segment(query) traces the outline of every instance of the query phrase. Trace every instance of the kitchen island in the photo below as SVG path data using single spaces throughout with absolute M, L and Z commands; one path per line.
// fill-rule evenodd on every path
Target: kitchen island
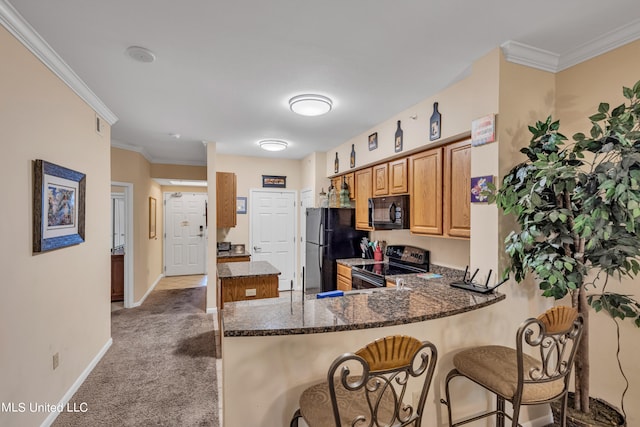
M 221 263 L 217 265 L 218 278 L 220 282 L 219 302 L 220 308 L 224 308 L 224 303 L 229 302 L 250 300 L 266 298 L 274 298 L 279 296 L 278 287 L 278 276 L 281 273 L 267 261 L 256 261 L 254 262 L 243 262 Z
M 217 252 L 217 263 L 242 262 L 249 262 L 252 255 L 248 252 L 244 250 L 240 252 L 232 251 L 221 251 Z
M 441 274 L 441 278 L 426 280 L 413 275 L 405 275 L 406 289 L 383 288 L 348 292 L 342 297 L 315 299 L 302 296 L 226 304 L 222 314 L 223 413 L 224 425 L 287 426 L 298 404 L 299 395 L 308 386 L 325 378 L 327 370 L 333 360 L 342 353 L 356 350 L 374 339 L 393 334 L 404 334 L 431 341 L 437 346 L 440 356 L 439 366 L 434 379 L 434 390 L 429 396 L 428 411 L 433 413 L 433 420 L 440 411 L 440 392 L 438 383 L 451 366 L 451 351 L 475 343 L 492 316 L 490 306 L 504 299 L 504 295 L 498 293 L 483 295 L 452 288 L 447 283 L 462 276 L 462 271 L 433 266 L 432 271 Z M 425 425 L 436 425 L 428 421 Z

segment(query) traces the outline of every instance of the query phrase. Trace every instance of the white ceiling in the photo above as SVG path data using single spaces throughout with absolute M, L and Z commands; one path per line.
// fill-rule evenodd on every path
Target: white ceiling
M 623 34 L 629 41 L 640 37 L 640 0 L 547 0 L 529 1 L 507 0 L 329 0 L 313 2 L 302 0 L 55 0 L 9 0 L 18 11 L 118 118 L 112 129 L 113 144 L 137 147 L 154 163 L 206 164 L 204 141 L 216 142 L 219 153 L 299 159 L 315 151 L 327 151 L 447 87 L 466 72 L 475 60 L 509 40 L 559 54 L 559 59 L 575 57 L 576 52 L 588 51 L 589 44 Z M 331 113 L 318 117 L 297 116 L 288 109 L 287 100 L 294 95 L 308 92 L 328 95 L 335 102 Z M 158 56 L 152 64 L 135 62 L 124 53 L 131 44 L 147 48 Z M 274 154 L 259 150 L 257 140 L 265 138 L 285 139 L 291 145 L 286 151 Z M 171 133 L 181 133 L 179 141 L 171 137 Z

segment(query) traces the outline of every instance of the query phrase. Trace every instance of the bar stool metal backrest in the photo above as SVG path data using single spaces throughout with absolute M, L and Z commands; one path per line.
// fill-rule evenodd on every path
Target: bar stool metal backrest
M 565 425 L 565 418 L 569 380 L 574 358 L 583 329 L 583 318 L 573 307 L 552 307 L 537 318 L 528 319 L 521 324 L 516 334 L 516 349 L 493 345 L 470 348 L 457 353 L 453 358 L 454 369 L 447 374 L 445 391 L 447 400 L 441 400 L 448 408 L 450 426 L 458 426 L 487 416 L 496 415 L 496 425 L 503 426 L 505 417 L 512 419 L 512 425 L 517 426 L 521 405 L 531 405 L 545 403 L 561 399 L 561 426 Z M 452 423 L 451 404 L 449 389 L 449 382 L 456 376 L 464 376 L 497 395 L 496 410 L 454 423 Z M 512 417 L 505 412 L 504 400 L 511 401 L 513 408 Z
M 437 351 L 434 345 L 426 340 L 422 342 L 412 337 L 396 335 L 376 340 L 354 353 L 345 353 L 334 360 L 327 374 L 327 381 L 311 386 L 303 392 L 300 398 L 300 408 L 294 415 L 290 426 L 297 426 L 297 420 L 302 416 L 310 427 L 325 426 L 351 426 L 355 425 L 372 426 L 392 425 L 397 426 L 420 426 L 427 396 L 437 361 Z M 414 407 L 411 402 L 415 388 L 419 388 L 420 396 Z M 419 387 L 409 388 L 412 381 L 419 382 Z

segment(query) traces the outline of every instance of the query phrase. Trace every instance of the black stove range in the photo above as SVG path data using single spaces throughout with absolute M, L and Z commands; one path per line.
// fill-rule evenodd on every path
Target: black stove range
M 405 274 L 429 272 L 429 251 L 416 247 L 401 245 L 391 245 L 386 248 L 385 254 L 389 262 L 378 262 L 366 265 L 352 267 L 352 289 L 363 289 L 381 287 L 386 287 L 386 276 Z

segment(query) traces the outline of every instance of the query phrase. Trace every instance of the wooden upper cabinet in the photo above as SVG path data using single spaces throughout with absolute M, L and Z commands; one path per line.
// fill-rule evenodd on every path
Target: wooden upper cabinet
M 444 224 L 444 235 L 454 237 L 470 238 L 470 199 L 471 177 L 471 147 L 470 140 L 467 139 L 456 143 L 444 146 L 444 202 L 443 206 Z
M 349 191 L 349 199 L 354 201 L 355 197 L 355 176 L 353 172 L 345 174 L 331 178 L 331 183 L 335 188 L 336 191 L 339 195 L 342 188 L 343 178 L 346 183 Z
M 216 172 L 216 210 L 217 218 L 216 222 L 217 228 L 228 228 L 236 226 L 236 176 L 234 173 L 220 172 Z
M 389 184 L 388 163 L 383 163 L 372 167 L 373 173 L 373 196 L 384 196 L 389 194 Z
M 443 235 L 443 196 L 442 177 L 443 151 L 442 147 L 433 149 L 416 154 L 409 157 L 409 191 L 411 196 L 410 207 L 410 228 L 412 233 L 432 235 Z
M 355 200 L 356 196 L 355 176 L 356 175 L 352 172 L 345 175 L 345 180 L 348 186 L 349 190 L 349 196 L 351 200 Z
M 367 168 L 355 172 L 355 182 L 356 194 L 355 205 L 356 229 L 365 230 L 373 230 L 369 225 L 369 218 L 368 199 L 373 195 L 372 186 L 373 188 L 372 172 L 372 168 Z
M 373 166 L 373 196 L 383 196 L 399 194 L 406 194 L 408 191 L 407 158 L 404 158 L 393 161 Z
M 335 177 L 331 178 L 331 184 L 337 192 L 339 192 L 341 188 L 342 178 L 340 175 L 339 177 Z
M 389 175 L 389 194 L 404 194 L 408 193 L 408 185 L 407 162 L 407 158 L 402 158 L 388 163 Z

